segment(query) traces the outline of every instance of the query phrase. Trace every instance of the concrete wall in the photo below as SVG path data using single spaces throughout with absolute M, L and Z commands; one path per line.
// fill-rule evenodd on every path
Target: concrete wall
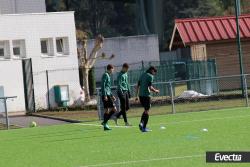
M 45 0 L 0 0 L 0 14 L 7 14 L 24 13 L 41 13 L 46 12 L 46 7 Z
M 118 37 L 112 38 L 106 38 L 104 42 L 104 45 L 100 52 L 100 55 L 103 51 L 104 52 L 109 56 L 114 53 L 115 57 L 115 58 L 111 60 L 99 60 L 96 62 L 95 67 L 103 67 L 109 64 L 117 65 L 121 65 L 126 62 L 130 64 L 139 62 L 144 61 L 158 61 L 160 60 L 159 55 L 159 49 L 158 36 L 156 35 L 144 35 L 142 36 Z M 97 81 L 99 81 L 104 71 L 100 72 L 99 70 L 96 70 L 96 77 Z M 94 45 L 94 40 L 89 40 L 88 47 L 88 51 L 90 52 Z
M 34 77 L 34 84 L 36 103 L 37 107 L 42 108 L 47 108 L 47 88 L 45 70 L 57 70 L 62 72 L 56 74 L 57 76 L 50 75 L 49 82 L 50 80 L 50 88 L 51 102 L 52 106 L 56 105 L 54 101 L 53 92 L 53 88 L 55 85 L 68 84 L 70 89 L 71 104 L 73 104 L 76 98 L 80 96 L 79 76 L 77 70 L 70 70 L 66 72 L 60 69 L 78 69 L 78 64 L 76 42 L 75 29 L 74 12 L 61 12 L 59 13 L 26 14 L 0 15 L 0 40 L 6 40 L 10 41 L 10 49 L 12 46 L 12 41 L 16 39 L 21 39 L 25 40 L 26 50 L 26 58 L 32 58 Z M 63 55 L 56 53 L 56 37 L 68 37 L 69 54 Z M 46 56 L 41 54 L 41 47 L 40 42 L 41 38 L 51 38 L 53 41 L 53 54 L 50 56 Z M 10 61 L 9 63 L 20 60 L 14 56 L 11 48 L 11 57 L 9 60 L 3 60 L 2 64 L 3 63 Z M 19 70 L 19 75 L 21 72 Z
M 4 93 L 2 92 L 0 96 L 1 96 L 4 94 L 4 96 L 17 96 L 17 99 L 9 100 L 7 102 L 8 111 L 16 112 L 25 110 L 24 90 L 23 84 L 22 65 L 21 61 L 0 61 L 0 87 L 3 87 L 4 91 Z M 4 108 L 2 104 L 1 103 L 0 112 L 4 112 Z
M 49 92 L 49 96 L 50 106 L 51 108 L 55 108 L 58 106 L 55 102 L 54 86 L 59 85 L 69 85 L 69 96 L 70 100 L 69 105 L 73 105 L 77 104 L 80 97 L 80 87 L 79 80 L 78 69 L 69 69 L 67 70 L 62 70 L 48 71 L 49 90 L 48 92 L 47 85 L 46 74 L 47 73 L 43 72 L 34 73 L 34 84 L 36 103 L 36 109 L 39 110 L 45 109 L 49 106 L 47 97 Z

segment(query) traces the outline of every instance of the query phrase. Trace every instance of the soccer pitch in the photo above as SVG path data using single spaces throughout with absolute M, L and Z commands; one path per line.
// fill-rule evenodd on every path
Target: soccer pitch
M 99 167 L 103 166 L 112 167 L 187 167 L 219 166 L 221 167 L 236 166 L 250 166 L 250 164 L 206 164 L 205 159 L 205 151 L 250 151 L 250 109 L 246 108 L 235 108 L 237 109 L 214 110 L 203 112 L 184 113 L 173 115 L 150 116 L 149 127 L 154 131 L 147 133 L 141 133 L 138 128 L 139 118 L 130 118 L 129 120 L 134 126 L 130 128 L 124 128 L 123 126 L 113 127 L 113 131 L 104 132 L 98 122 L 84 123 L 55 126 L 21 129 L 6 131 L 0 131 L 0 146 L 1 150 L 0 159 L 0 167 Z M 123 121 L 119 120 L 120 124 L 123 125 Z M 110 126 L 114 122 L 110 120 Z M 203 131 L 204 128 L 209 131 Z M 162 126 L 167 128 L 159 128 Z M 154 107 L 151 111 L 154 112 Z

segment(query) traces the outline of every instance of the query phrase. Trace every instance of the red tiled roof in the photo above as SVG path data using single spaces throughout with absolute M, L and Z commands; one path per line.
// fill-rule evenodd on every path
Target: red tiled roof
M 174 33 L 172 37 L 172 42 L 173 42 L 176 30 L 179 32 L 181 38 L 184 45 L 191 43 L 196 43 L 212 41 L 224 40 L 235 39 L 236 37 L 236 21 L 235 16 L 224 16 L 220 17 L 199 18 L 189 19 L 176 19 L 175 22 L 175 28 Z M 240 26 L 240 30 L 241 38 L 250 38 L 250 15 L 248 14 L 249 15 L 244 15 L 240 16 L 239 20 Z

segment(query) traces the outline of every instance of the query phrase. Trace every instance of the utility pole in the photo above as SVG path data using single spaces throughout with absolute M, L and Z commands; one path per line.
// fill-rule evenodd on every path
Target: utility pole
M 241 83 L 242 95 L 244 95 L 244 84 L 243 86 L 244 82 L 243 75 L 244 73 L 243 60 L 242 56 L 243 57 L 241 44 L 240 29 L 239 21 L 239 17 L 241 14 L 241 9 L 240 0 L 235 0 L 235 11 L 236 19 L 237 35 L 237 39 L 238 51 L 239 61 L 240 67 Z

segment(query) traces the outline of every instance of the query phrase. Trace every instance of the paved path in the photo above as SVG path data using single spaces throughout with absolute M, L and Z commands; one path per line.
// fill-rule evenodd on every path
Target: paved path
M 66 124 L 69 122 L 62 121 L 46 118 L 37 117 L 31 116 L 18 116 L 14 117 L 10 117 L 9 119 L 10 121 L 10 124 L 22 127 L 29 127 L 30 123 L 33 121 L 35 121 L 36 122 L 38 126 L 44 126 L 53 125 Z M 5 124 L 5 118 L 1 117 L 0 118 L 0 122 L 1 122 Z

